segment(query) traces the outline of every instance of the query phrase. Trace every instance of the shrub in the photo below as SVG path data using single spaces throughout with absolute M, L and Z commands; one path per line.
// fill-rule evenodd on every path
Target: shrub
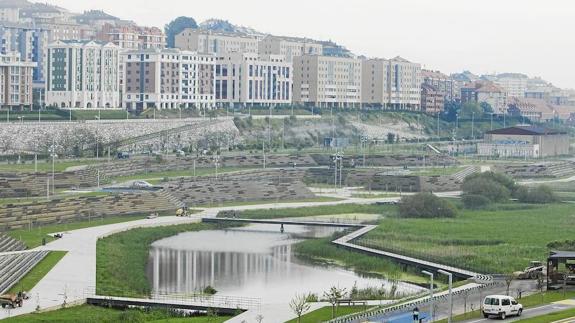
M 209 295 L 213 295 L 217 293 L 217 290 L 211 286 L 207 285 L 209 286 L 207 286 L 203 289 L 203 293 Z
M 547 246 L 549 249 L 567 251 L 575 251 L 575 240 L 567 240 L 563 241 L 555 241 L 548 244 Z
M 539 204 L 543 204 L 552 203 L 558 201 L 558 198 L 551 188 L 544 185 L 534 187 L 529 187 L 523 186 L 517 189 L 515 196 L 520 202 L 526 203 Z
M 399 205 L 399 214 L 403 217 L 425 218 L 456 217 L 457 211 L 453 204 L 430 193 L 420 193 L 415 195 L 403 197 Z
M 498 183 L 506 187 L 510 192 L 514 192 L 516 190 L 517 186 L 513 179 L 505 175 L 500 173 L 490 172 L 484 172 L 482 173 L 478 173 L 472 174 L 468 176 L 464 179 L 464 184 L 469 181 L 480 178 L 490 180 Z
M 490 199 L 482 195 L 470 194 L 466 194 L 462 196 L 462 201 L 465 207 L 469 209 L 481 209 L 485 208 L 491 203 Z
M 476 177 L 469 180 L 465 180 L 462 186 L 462 190 L 464 195 L 477 195 L 482 196 L 486 198 L 491 202 L 501 202 L 509 199 L 511 195 L 510 190 L 506 186 L 495 180 L 488 177 Z

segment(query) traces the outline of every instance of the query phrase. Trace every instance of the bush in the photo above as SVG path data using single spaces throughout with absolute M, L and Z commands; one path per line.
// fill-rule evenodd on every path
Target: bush
M 453 204 L 448 201 L 441 199 L 430 193 L 420 193 L 415 195 L 403 197 L 399 205 L 399 214 L 403 217 L 425 218 L 456 217 L 457 211 Z
M 470 194 L 466 194 L 462 196 L 462 201 L 465 207 L 469 209 L 481 209 L 486 208 L 490 203 L 491 205 L 491 200 L 488 198 L 482 195 Z
M 542 186 L 532 187 L 523 186 L 516 190 L 515 196 L 519 201 L 524 203 L 539 204 L 545 204 L 552 203 L 558 201 L 558 198 L 551 188 L 544 185 L 540 185 Z
M 502 185 L 506 188 L 511 192 L 513 192 L 516 190 L 517 186 L 513 179 L 505 175 L 500 173 L 490 172 L 484 172 L 482 173 L 477 173 L 467 176 L 464 180 L 463 184 L 469 181 L 480 178 L 493 181 L 498 183 Z
M 217 292 L 217 290 L 211 286 L 207 286 L 203 289 L 203 293 L 209 295 L 215 295 Z
M 495 180 L 488 178 L 477 177 L 470 180 L 465 180 L 462 186 L 462 190 L 464 195 L 476 195 L 483 196 L 491 202 L 502 202 L 510 199 L 511 193 L 508 188 L 504 185 Z

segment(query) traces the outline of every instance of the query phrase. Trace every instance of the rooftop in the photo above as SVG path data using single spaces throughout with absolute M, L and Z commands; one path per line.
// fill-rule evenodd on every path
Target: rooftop
M 487 134 L 508 135 L 526 135 L 530 136 L 537 135 L 550 135 L 565 134 L 565 132 L 545 128 L 531 125 L 532 126 L 517 126 L 505 128 L 498 129 L 486 132 Z
M 550 251 L 549 259 L 567 259 L 565 258 L 571 259 L 575 259 L 575 251 L 552 251 L 551 253 Z

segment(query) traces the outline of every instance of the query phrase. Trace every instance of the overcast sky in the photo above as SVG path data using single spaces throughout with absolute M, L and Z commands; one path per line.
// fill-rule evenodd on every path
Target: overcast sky
M 156 0 L 43 0 L 77 12 L 90 9 L 101 9 L 120 18 L 132 20 L 140 24 L 161 27 L 175 17 L 182 15 L 191 16 L 199 22 L 211 18 L 224 19 L 239 25 L 249 26 L 261 31 L 281 35 L 302 36 L 324 40 L 331 39 L 351 49 L 354 53 L 368 56 L 389 58 L 398 55 L 422 64 L 426 68 L 440 70 L 447 73 L 469 70 L 477 74 L 509 72 L 521 72 L 533 76 L 540 76 L 558 86 L 575 88 L 575 1 L 569 0 L 396 0 Z

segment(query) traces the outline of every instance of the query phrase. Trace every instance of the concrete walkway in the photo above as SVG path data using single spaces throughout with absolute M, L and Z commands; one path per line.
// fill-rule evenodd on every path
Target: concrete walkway
M 238 210 L 271 209 L 306 207 L 329 205 L 354 204 L 371 204 L 377 202 L 399 201 L 399 197 L 377 199 L 366 199 L 354 198 L 340 201 L 322 202 L 277 203 L 267 204 L 209 208 L 191 217 L 184 218 L 171 216 L 140 220 L 94 227 L 65 232 L 63 238 L 56 240 L 34 250 L 68 251 L 66 255 L 52 269 L 29 293 L 31 298 L 24 303 L 23 307 L 10 310 L 0 310 L 0 319 L 33 312 L 38 308 L 43 310 L 60 308 L 64 302 L 68 304 L 80 302 L 93 291 L 96 284 L 96 245 L 98 238 L 135 228 L 164 226 L 199 222 L 202 217 L 215 217 L 218 212 L 226 210 Z M 274 313 L 266 316 L 270 318 L 274 317 L 273 322 L 279 322 L 274 319 L 281 316 L 293 318 L 288 304 L 272 305 L 269 309 L 263 304 L 261 313 Z M 457 196 L 458 192 L 442 193 L 441 196 Z M 248 322 L 253 321 L 252 317 Z

